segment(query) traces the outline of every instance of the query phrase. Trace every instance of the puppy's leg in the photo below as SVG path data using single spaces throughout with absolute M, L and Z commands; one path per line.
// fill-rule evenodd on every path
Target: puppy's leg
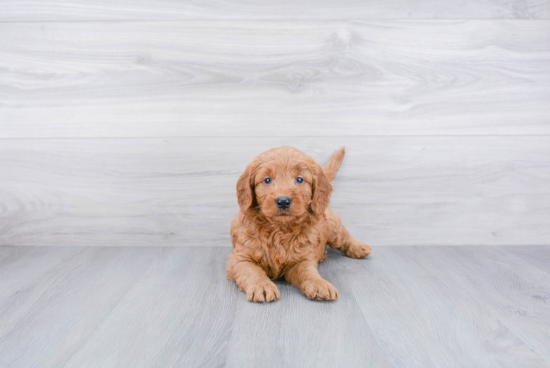
M 327 218 L 327 241 L 330 247 L 339 250 L 351 258 L 366 258 L 372 251 L 370 246 L 354 239 L 345 228 L 340 219 L 329 207 L 326 212 Z
M 292 267 L 285 275 L 285 279 L 294 286 L 300 289 L 307 298 L 314 300 L 336 300 L 338 297 L 338 293 L 334 286 L 327 281 L 321 278 L 317 268 L 317 261 L 304 260 Z
M 280 293 L 276 285 L 270 280 L 265 272 L 261 267 L 254 263 L 249 261 L 237 261 L 230 256 L 227 272 L 228 279 L 235 281 L 240 290 L 245 292 L 249 301 L 258 302 L 269 302 L 278 300 L 280 296 Z

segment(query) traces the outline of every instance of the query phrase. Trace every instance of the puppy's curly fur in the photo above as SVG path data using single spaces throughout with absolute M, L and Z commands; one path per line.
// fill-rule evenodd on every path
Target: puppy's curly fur
M 228 261 L 227 274 L 229 279 L 235 281 L 238 287 L 246 293 L 248 300 L 256 302 L 268 302 L 277 300 L 280 296 L 277 286 L 271 281 L 283 277 L 294 286 L 302 290 L 306 297 L 315 300 L 337 300 L 338 293 L 334 286 L 320 276 L 317 268 L 318 263 L 326 261 L 326 243 L 353 258 L 364 258 L 372 252 L 367 244 L 354 240 L 342 224 L 340 218 L 328 207 L 332 190 L 331 182 L 335 177 L 345 154 L 344 148 L 335 153 L 324 169 L 310 157 L 295 148 L 285 146 L 266 151 L 254 159 L 248 166 L 237 182 L 237 194 L 240 210 L 231 223 L 231 233 L 233 249 Z M 289 207 L 277 203 L 277 199 L 286 197 L 291 200 Z

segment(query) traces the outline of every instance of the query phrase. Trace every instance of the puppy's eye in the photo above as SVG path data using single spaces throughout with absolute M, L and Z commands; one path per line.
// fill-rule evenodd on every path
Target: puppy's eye
M 299 177 L 296 178 L 296 182 L 299 184 L 301 184 L 305 181 L 304 180 L 303 178 L 299 176 Z
M 271 178 L 267 177 L 266 177 L 263 182 L 266 184 L 270 184 L 272 182 Z

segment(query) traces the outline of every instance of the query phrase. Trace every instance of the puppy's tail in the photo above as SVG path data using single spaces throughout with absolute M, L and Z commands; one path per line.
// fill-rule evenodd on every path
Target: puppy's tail
M 326 176 L 329 180 L 330 181 L 334 180 L 343 160 L 345 153 L 345 148 L 342 148 L 342 149 L 336 152 L 329 161 L 324 167 L 323 170 Z

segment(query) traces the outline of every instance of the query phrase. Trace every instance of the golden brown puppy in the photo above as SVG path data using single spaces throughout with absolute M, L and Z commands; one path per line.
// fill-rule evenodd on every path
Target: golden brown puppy
M 334 179 L 344 157 L 345 149 L 338 150 L 323 169 L 310 157 L 295 148 L 284 146 L 267 151 L 255 158 L 248 166 L 237 182 L 237 194 L 240 210 L 231 223 L 231 233 L 233 249 L 228 261 L 227 275 L 229 279 L 235 281 L 238 287 L 245 292 L 249 301 L 266 302 L 277 300 L 280 296 L 277 286 L 271 281 L 283 277 L 290 283 L 301 290 L 311 300 L 336 300 L 338 296 L 337 289 L 321 277 L 317 269 L 318 263 L 326 261 L 326 243 L 353 258 L 364 258 L 372 252 L 367 244 L 354 240 L 343 225 L 340 219 L 328 206 L 332 189 L 330 182 Z

